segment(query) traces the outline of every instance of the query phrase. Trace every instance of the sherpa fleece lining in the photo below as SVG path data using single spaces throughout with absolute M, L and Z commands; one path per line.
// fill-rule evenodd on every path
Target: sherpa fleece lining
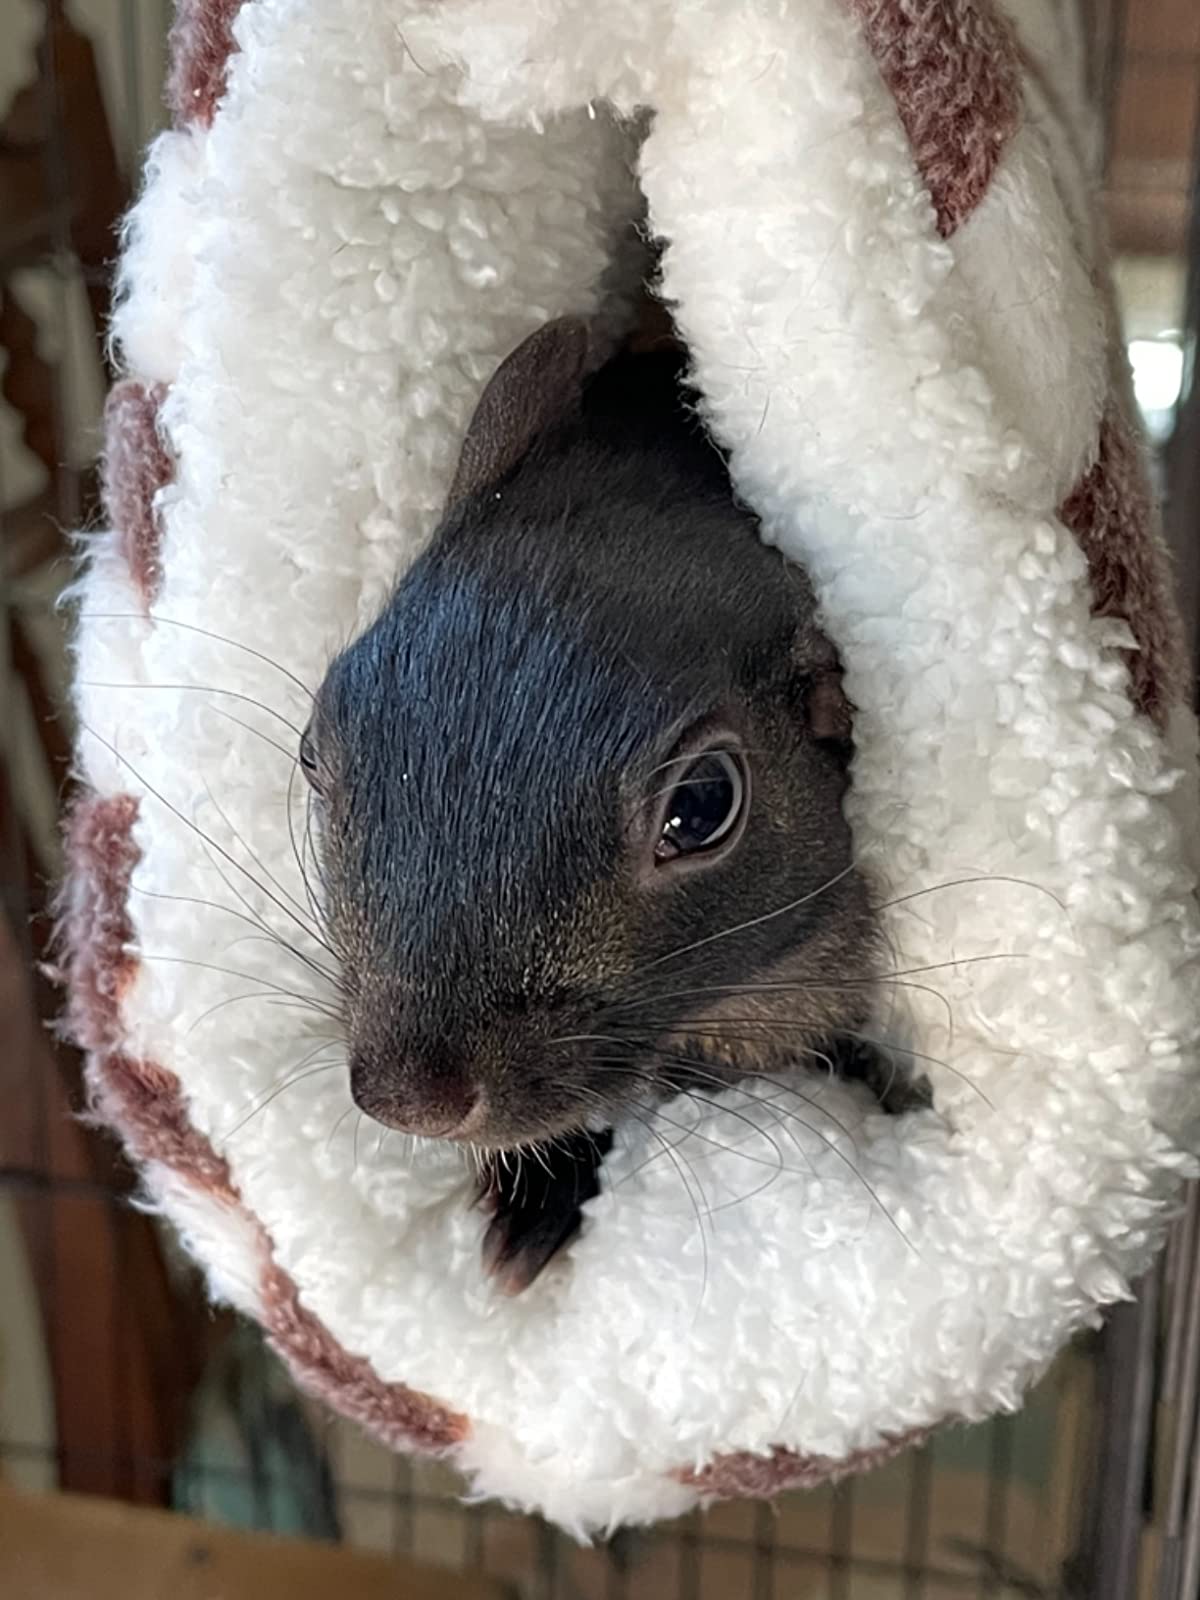
M 128 375 L 110 407 L 110 531 L 91 540 L 78 643 L 85 799 L 75 820 L 68 912 L 76 1015 L 99 1105 L 143 1161 L 147 1188 L 208 1269 L 214 1291 L 259 1318 L 306 1383 L 398 1445 L 447 1450 L 483 1492 L 540 1510 L 576 1531 L 679 1512 L 707 1493 L 764 1491 L 866 1463 L 934 1423 L 1011 1407 L 1067 1337 L 1122 1295 L 1156 1249 L 1195 1147 L 1200 928 L 1178 815 L 1194 779 L 1194 724 L 1183 709 L 1174 630 L 1111 320 L 1091 205 L 1090 139 L 1068 9 L 1040 0 L 1018 5 L 1021 41 L 987 0 L 915 7 L 904 0 L 443 0 L 187 0 L 175 37 L 176 126 L 156 142 L 126 240 L 115 339 Z M 858 712 L 852 816 L 859 858 L 878 884 L 892 956 L 873 1027 L 930 1073 L 937 1108 L 904 1121 L 881 1117 L 846 1088 L 799 1077 L 774 1108 L 733 1095 L 678 1152 L 684 1176 L 637 1130 L 624 1130 L 570 1257 L 513 1303 L 492 1296 L 478 1271 L 480 1228 L 457 1157 L 359 1125 L 334 1037 L 287 820 L 302 821 L 291 759 L 308 701 L 330 652 L 369 618 L 435 523 L 468 413 L 498 359 L 549 316 L 597 312 L 619 325 L 629 280 L 633 133 L 613 112 L 655 111 L 637 167 L 710 420 L 767 535 L 810 570 Z M 260 917 L 302 954 L 252 939 Z

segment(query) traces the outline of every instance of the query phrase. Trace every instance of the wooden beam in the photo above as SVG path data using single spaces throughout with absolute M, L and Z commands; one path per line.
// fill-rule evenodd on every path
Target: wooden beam
M 237 1600 L 388 1600 L 515 1600 L 512 1590 L 498 1580 L 356 1552 L 328 1544 L 233 1531 L 174 1514 L 137 1508 L 104 1499 L 53 1494 L 28 1496 L 0 1486 L 0 1591 L 7 1600 Z

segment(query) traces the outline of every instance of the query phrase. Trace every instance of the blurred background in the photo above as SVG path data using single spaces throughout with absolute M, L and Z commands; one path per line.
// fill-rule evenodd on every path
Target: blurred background
M 165 119 L 161 100 L 170 0 L 0 0 L 0 882 L 5 914 L 0 920 L 0 1591 L 9 1598 L 277 1595 L 411 1596 L 648 1597 L 658 1600 L 943 1600 L 967 1596 L 1182 1600 L 1200 1596 L 1200 1478 L 1196 1426 L 1200 1339 L 1197 1207 L 1194 1198 L 1137 1302 L 1063 1357 L 1019 1417 L 942 1435 L 933 1446 L 839 1490 L 784 1498 L 774 1507 L 729 1506 L 583 1552 L 533 1519 L 461 1504 L 452 1473 L 399 1461 L 299 1397 L 254 1332 L 207 1308 L 201 1288 L 165 1233 L 128 1203 L 133 1181 L 112 1146 L 73 1115 L 82 1108 L 80 1060 L 51 1030 L 59 1000 L 39 968 L 47 955 L 48 901 L 59 872 L 59 818 L 71 791 L 62 593 L 71 576 L 72 532 L 94 522 L 110 269 L 119 219 L 137 185 L 143 150 Z M 1191 636 L 1200 622 L 1200 384 L 1194 381 L 1200 302 L 1200 0 L 1091 0 L 1092 72 L 1107 131 L 1107 204 L 1129 351 Z M 301 1546 L 260 1539 L 264 1532 L 310 1541 Z

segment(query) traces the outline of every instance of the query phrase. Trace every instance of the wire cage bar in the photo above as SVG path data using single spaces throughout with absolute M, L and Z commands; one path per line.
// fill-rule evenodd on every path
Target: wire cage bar
M 1194 1600 L 1200 1591 L 1200 1200 L 1194 1190 L 1138 1300 L 1064 1354 L 1021 1415 L 946 1434 L 868 1478 L 768 1505 L 728 1505 L 582 1550 L 535 1519 L 461 1501 L 461 1485 L 443 1468 L 396 1459 L 297 1396 L 254 1332 L 207 1308 L 199 1285 L 167 1234 L 130 1204 L 133 1178 L 110 1143 L 84 1125 L 79 1057 L 51 1029 L 60 1002 L 48 972 L 59 819 L 70 803 L 70 718 L 62 593 L 72 566 L 69 534 L 97 517 L 96 450 L 115 231 L 162 113 L 158 96 L 170 17 L 169 0 L 13 0 L 12 47 L 0 72 L 0 707 L 0 893 L 0 1478 L 35 1488 L 64 1487 L 427 1560 L 459 1572 L 490 1572 L 532 1600 L 640 1600 L 950 1600 L 954 1597 Z M 1200 23 L 1192 0 L 1097 0 L 1092 9 L 1096 86 L 1107 114 L 1113 232 L 1146 281 L 1185 283 L 1175 325 L 1165 312 L 1157 335 L 1181 351 L 1181 394 L 1159 457 L 1168 519 L 1189 624 L 1200 622 L 1200 384 L 1187 385 L 1200 321 L 1200 223 L 1194 147 L 1200 123 Z

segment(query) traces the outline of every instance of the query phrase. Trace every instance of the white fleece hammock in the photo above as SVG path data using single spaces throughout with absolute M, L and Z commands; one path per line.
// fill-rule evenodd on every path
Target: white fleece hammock
M 91 540 L 78 642 L 82 775 L 66 921 L 76 1019 L 98 1105 L 142 1164 L 147 1189 L 207 1269 L 214 1293 L 259 1319 L 304 1383 L 399 1447 L 445 1451 L 478 1487 L 583 1531 L 674 1514 L 710 1495 L 766 1492 L 864 1466 L 941 1422 L 1014 1407 L 1063 1341 L 1127 1292 L 1160 1243 L 1196 1146 L 1200 931 L 1186 850 L 1195 755 L 1158 548 L 1146 505 L 1090 212 L 1089 131 L 1065 7 L 1021 4 L 1022 45 L 987 0 L 913 6 L 905 0 L 441 0 L 191 0 L 174 36 L 176 126 L 157 141 L 128 231 L 115 339 L 129 376 L 109 406 L 109 532 Z M 436 523 L 468 415 L 495 364 L 540 322 L 567 312 L 598 314 L 618 330 L 638 270 L 632 160 L 664 255 L 663 281 L 737 484 L 774 540 L 811 572 L 857 711 L 852 819 L 859 856 L 883 887 L 896 982 L 882 983 L 875 1027 L 929 1073 L 936 1109 L 890 1119 L 845 1085 L 820 1087 L 807 1133 L 733 1092 L 684 1146 L 696 1194 L 639 1130 L 622 1130 L 581 1236 L 524 1296 L 505 1301 L 483 1281 L 469 1177 L 454 1153 L 384 1140 L 352 1112 L 346 1072 L 309 1070 L 330 1034 L 321 984 L 301 960 L 254 936 L 257 918 L 313 954 L 288 818 L 302 830 L 292 731 L 306 720 L 305 687 L 316 687 L 331 652 L 369 619 Z

